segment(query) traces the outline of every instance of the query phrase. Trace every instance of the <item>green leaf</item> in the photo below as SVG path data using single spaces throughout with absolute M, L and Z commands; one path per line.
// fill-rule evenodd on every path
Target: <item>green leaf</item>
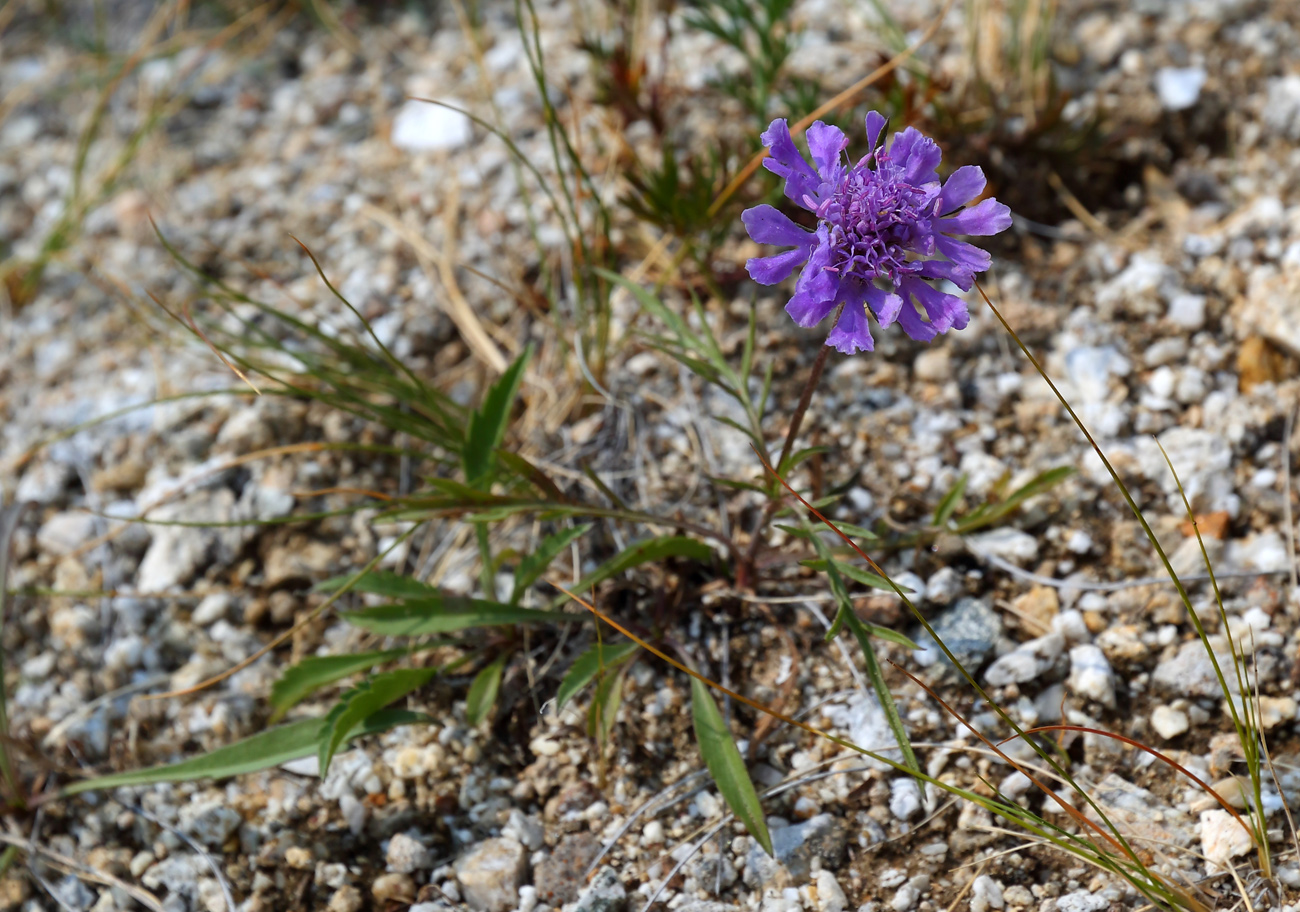
M 466 720 L 472 726 L 476 726 L 489 717 L 498 696 L 504 670 L 509 656 L 503 653 L 485 667 L 475 676 L 467 695 Z
M 617 720 L 617 715 L 622 703 L 624 677 L 621 670 L 608 675 L 599 682 L 594 698 L 588 712 L 588 734 L 592 737 L 597 737 L 602 744 L 607 742 Z
M 439 590 L 413 578 L 386 571 L 372 571 L 361 576 L 351 591 L 382 596 L 397 599 L 440 597 Z M 316 587 L 317 591 L 329 593 L 341 589 L 352 577 L 348 575 L 333 578 L 319 583 Z
M 952 516 L 964 495 L 968 481 L 968 475 L 964 472 L 954 485 L 941 500 L 936 509 L 931 524 L 936 527 L 944 527 Z
M 60 794 L 68 796 L 92 791 L 165 782 L 191 781 L 201 779 L 222 779 L 273 767 L 310 755 L 317 749 L 324 719 L 315 717 L 297 721 L 266 730 L 235 743 L 184 761 L 84 780 L 65 787 Z M 404 710 L 383 710 L 368 717 L 345 737 L 346 742 L 364 735 L 379 733 L 398 726 L 434 720 L 425 715 Z
M 284 671 L 272 687 L 270 701 L 275 710 L 272 721 L 277 720 L 290 708 L 318 689 L 353 674 L 367 670 L 377 665 L 409 655 L 410 650 L 405 648 L 394 649 L 325 657 L 315 656 L 304 658 Z
M 850 537 L 864 539 L 868 541 L 875 541 L 879 539 L 879 535 L 864 527 L 850 523 L 836 521 L 836 527 Z M 785 524 L 774 524 L 789 535 L 803 539 L 808 539 L 817 532 L 806 527 L 798 527 Z
M 633 567 L 674 557 L 688 558 L 702 563 L 712 561 L 713 553 L 709 546 L 699 540 L 683 536 L 664 536 L 641 541 L 630 546 L 602 564 L 594 571 L 580 580 L 572 589 L 575 593 L 581 594 Z M 563 595 L 556 600 L 555 604 L 563 603 L 568 597 Z
M 831 549 L 815 534 L 811 539 L 820 557 L 825 563 L 825 569 L 839 608 L 832 630 L 838 631 L 841 626 L 848 626 L 853 632 L 863 653 L 867 674 L 908 767 L 919 772 L 920 768 L 896 705 L 885 681 L 871 639 L 871 631 L 865 623 L 859 619 L 854 611 L 839 569 L 840 565 L 834 560 Z
M 562 709 L 567 702 L 587 685 L 601 671 L 616 667 L 636 653 L 639 647 L 635 642 L 623 642 L 613 644 L 599 643 L 592 646 L 575 661 L 561 682 L 556 698 L 556 711 Z
M 860 569 L 856 566 L 835 560 L 836 569 L 840 574 L 869 587 L 892 593 L 896 591 L 888 580 L 872 572 Z M 827 561 L 820 559 L 809 559 L 799 562 L 803 565 L 820 572 L 827 572 Z M 905 594 L 914 594 L 912 590 L 904 587 L 900 587 Z
M 986 504 L 959 520 L 956 531 L 960 533 L 966 533 L 991 524 L 1014 511 L 1026 500 L 1053 487 L 1072 475 L 1075 470 L 1069 466 L 1059 466 L 1039 474 L 1004 499 L 994 504 Z
M 545 573 L 551 562 L 573 542 L 591 529 L 592 524 L 584 524 L 560 531 L 543 539 L 538 545 L 535 551 L 521 560 L 516 570 L 512 591 L 509 601 L 514 606 L 531 585 Z
M 392 636 L 414 636 L 451 632 L 481 626 L 497 626 L 520 623 L 569 622 L 579 619 L 571 614 L 536 610 L 473 598 L 454 596 L 435 596 L 341 613 L 342 618 L 352 625 L 375 633 Z
M 342 695 L 339 701 L 326 717 L 319 731 L 318 752 L 320 775 L 324 777 L 335 754 L 350 732 L 365 719 L 427 683 L 438 672 L 436 668 L 402 669 L 381 673 L 367 679 Z
M 560 502 L 565 502 L 567 498 L 552 479 L 526 459 L 520 455 L 498 447 L 495 451 L 496 457 L 512 472 L 530 483 L 548 498 Z
M 708 770 L 731 811 L 769 855 L 775 854 L 757 793 L 750 778 L 743 759 L 707 686 L 697 678 L 691 677 L 692 713 L 697 743 Z
M 524 369 L 531 355 L 531 344 L 489 388 L 479 408 L 470 416 L 462 457 L 466 480 L 471 484 L 479 485 L 494 467 L 494 451 L 503 441 L 511 410 L 516 398 Z

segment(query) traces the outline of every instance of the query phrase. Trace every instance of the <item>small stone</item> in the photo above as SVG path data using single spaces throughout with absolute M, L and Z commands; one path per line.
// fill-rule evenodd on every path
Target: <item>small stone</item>
M 364 904 L 364 899 L 360 891 L 355 887 L 348 884 L 337 889 L 331 896 L 327 906 L 327 912 L 360 912 Z
M 1027 565 L 1038 558 L 1038 541 L 1032 535 L 1009 527 L 1005 527 L 967 537 L 967 544 L 977 554 L 998 557 L 1021 566 Z
M 1170 111 L 1180 111 L 1193 107 L 1199 99 L 1201 90 L 1208 75 L 1203 67 L 1163 67 L 1157 71 L 1155 81 L 1157 94 L 1164 109 Z
M 964 582 L 960 573 L 951 567 L 943 567 L 930 576 L 925 585 L 924 593 L 927 600 L 941 605 L 948 605 L 964 593 Z
M 179 812 L 179 828 L 202 844 L 213 849 L 219 849 L 238 828 L 243 821 L 242 816 L 223 799 L 214 799 L 182 806 Z
M 1036 584 L 1029 591 L 1018 597 L 1011 603 L 1016 615 L 1032 635 L 1039 636 L 1052 631 L 1052 620 L 1059 614 L 1060 600 L 1056 588 Z
M 909 912 L 916 906 L 922 892 L 910 883 L 906 883 L 897 890 L 889 905 L 893 912 Z
M 1201 329 L 1206 323 L 1206 297 L 1202 295 L 1183 293 L 1174 296 L 1170 301 L 1166 315 L 1169 322 L 1183 329 L 1194 331 Z
M 642 844 L 648 846 L 663 844 L 665 837 L 664 829 L 661 822 L 656 820 L 650 822 L 643 828 L 642 835 Z
M 1086 644 L 1073 647 L 1070 651 L 1071 672 L 1067 684 L 1075 693 L 1109 708 L 1115 708 L 1114 674 L 1104 652 L 1096 645 Z
M 975 880 L 971 888 L 970 907 L 971 912 L 987 912 L 991 909 L 1000 911 L 1005 906 L 1003 886 L 1000 882 L 987 875 L 980 875 Z
M 932 627 L 960 663 L 972 670 L 983 663 L 993 651 L 1002 632 L 1002 624 L 998 613 L 985 601 L 973 598 L 962 598 L 932 620 Z M 947 668 L 946 657 L 926 630 L 916 631 L 913 639 L 923 648 L 912 655 L 919 665 L 926 667 L 942 661 Z
M 191 621 L 198 626 L 209 626 L 217 621 L 227 619 L 232 601 L 231 595 L 225 593 L 211 593 L 203 598 L 191 615 Z
M 93 538 L 95 534 L 96 517 L 86 513 L 60 513 L 52 517 L 42 525 L 37 534 L 37 541 L 41 548 L 51 554 L 62 556 L 70 553 Z
M 584 884 L 583 877 L 588 867 L 600 851 L 600 842 L 589 831 L 565 834 L 547 858 L 538 864 L 534 876 L 538 901 L 557 908 L 575 900 Z
M 1031 906 L 1034 902 L 1033 895 L 1028 888 L 1020 884 L 1017 884 L 1004 888 L 1003 895 L 1006 906 L 1012 908 L 1021 908 Z
M 952 361 L 949 346 L 935 346 L 924 351 L 915 358 L 914 365 L 914 373 L 917 380 L 932 383 L 943 383 L 952 378 Z
M 428 848 L 422 843 L 408 835 L 399 833 L 390 839 L 386 857 L 387 864 L 390 871 L 409 874 L 431 867 L 432 859 Z
M 817 892 L 817 904 L 818 912 L 843 912 L 848 903 L 846 895 L 833 874 L 828 870 L 823 869 L 817 872 L 814 881 Z
M 525 848 L 516 840 L 498 837 L 484 840 L 456 861 L 456 872 L 467 904 L 478 912 L 508 912 L 516 908 L 519 887 L 524 881 L 528 868 L 528 858 Z
M 906 821 L 910 819 L 920 811 L 922 804 L 920 792 L 916 781 L 910 778 L 897 778 L 890 783 L 890 791 L 889 808 L 896 818 Z
M 297 870 L 310 870 L 316 865 L 313 853 L 309 849 L 299 846 L 291 846 L 285 850 L 284 857 L 285 864 L 290 868 Z
M 1024 643 L 1011 652 L 997 659 L 985 672 L 985 679 L 991 686 L 1003 686 L 1014 683 L 1025 683 L 1036 679 L 1052 669 L 1065 648 L 1065 638 L 1057 633 L 1051 633 Z
M 401 873 L 386 873 L 376 878 L 371 887 L 372 895 L 376 901 L 383 903 L 390 901 L 410 904 L 414 901 L 416 894 L 416 886 L 410 875 Z
M 1110 906 L 1109 900 L 1104 897 L 1085 890 L 1081 890 L 1057 897 L 1056 904 L 1057 912 L 1101 912 Z
M 1200 818 L 1202 853 L 1208 861 L 1207 869 L 1211 873 L 1215 873 L 1217 869 L 1227 870 L 1229 859 L 1247 854 L 1253 845 L 1250 833 L 1231 815 L 1225 810 L 1217 809 L 1202 811 Z
M 628 904 L 627 894 L 615 871 L 604 866 L 595 876 L 591 884 L 580 894 L 573 912 L 624 912 Z
M 803 823 L 772 828 L 771 835 L 775 858 L 769 857 L 757 843 L 753 843 L 745 861 L 744 883 L 752 888 L 764 886 L 784 875 L 794 883 L 803 883 L 809 879 L 815 859 L 820 861 L 823 868 L 834 869 L 842 862 L 847 842 L 847 834 L 843 823 L 829 814 L 821 814 Z
M 1187 714 L 1173 707 L 1166 705 L 1159 705 L 1152 712 L 1150 720 L 1152 727 L 1163 740 L 1170 740 L 1179 736 L 1188 731 L 1190 726 Z
M 471 139 L 471 124 L 469 118 L 461 112 L 430 102 L 410 99 L 403 104 L 393 121 L 391 140 L 394 146 L 405 151 L 422 152 L 458 148 Z

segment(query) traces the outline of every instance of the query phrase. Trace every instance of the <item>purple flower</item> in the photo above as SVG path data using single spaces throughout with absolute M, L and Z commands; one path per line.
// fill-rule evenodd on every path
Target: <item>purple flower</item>
M 750 259 L 746 266 L 751 277 L 760 284 L 778 284 L 803 265 L 786 311 L 800 327 L 816 325 L 843 303 L 844 309 L 825 343 L 846 354 L 874 349 L 866 311 L 868 307 L 882 327 L 897 322 L 912 339 L 929 342 L 938 334 L 967 326 L 969 315 L 963 299 L 934 288 L 928 280 L 946 280 L 969 292 L 975 275 L 990 268 L 990 254 L 951 235 L 993 235 L 1011 226 L 1010 208 L 991 198 L 964 209 L 985 188 L 985 178 L 979 166 L 961 166 L 941 185 L 936 170 L 942 155 L 936 143 L 911 126 L 895 136 L 887 148 L 878 145 L 886 119 L 874 110 L 865 117 L 869 152 L 850 167 L 843 154 L 848 142 L 842 130 L 816 121 L 806 133 L 813 166 L 798 152 L 784 119 L 774 120 L 761 139 L 772 154 L 762 164 L 785 180 L 785 196 L 818 216 L 817 230 L 810 233 L 771 205 L 759 205 L 741 214 L 750 236 L 759 243 L 793 248 L 771 256 Z

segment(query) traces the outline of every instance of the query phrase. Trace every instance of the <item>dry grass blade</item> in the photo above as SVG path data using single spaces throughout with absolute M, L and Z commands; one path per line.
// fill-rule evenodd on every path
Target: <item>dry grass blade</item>
M 75 859 L 58 852 L 36 844 L 27 839 L 7 833 L 0 833 L 0 843 L 16 847 L 30 856 L 39 856 L 64 869 L 81 879 L 121 890 L 145 907 L 156 912 L 166 912 L 165 906 L 151 893 L 110 874 L 87 867 Z
M 446 292 L 445 311 L 456 326 L 466 344 L 478 359 L 498 374 L 503 373 L 508 365 L 507 359 L 490 337 L 460 290 L 455 278 L 455 264 L 453 255 L 445 248 L 440 250 L 424 238 L 415 230 L 388 212 L 367 202 L 361 210 L 373 220 L 394 233 L 411 247 L 425 272 L 438 277 Z M 444 204 L 448 213 L 445 222 L 448 244 L 455 228 L 455 218 L 459 205 L 459 192 L 454 189 Z

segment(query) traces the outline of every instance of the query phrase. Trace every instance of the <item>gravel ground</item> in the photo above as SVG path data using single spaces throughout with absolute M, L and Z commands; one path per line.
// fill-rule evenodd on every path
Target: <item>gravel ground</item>
M 520 448 L 577 490 L 588 463 L 628 501 L 748 529 L 760 502 L 713 488 L 707 476 L 758 477 L 745 439 L 709 417 L 732 407 L 631 335 L 632 300 L 617 297 L 606 398 L 582 394 L 578 364 L 532 315 L 460 262 L 513 287 L 567 255 L 554 215 L 539 201 L 539 255 L 507 149 L 461 114 L 406 99 L 435 96 L 499 119 L 544 177 L 553 173 L 542 114 L 509 3 L 481 5 L 482 69 L 452 8 L 349 18 L 358 51 L 301 19 L 253 29 L 229 47 L 153 57 L 114 95 L 87 173 L 100 176 L 153 104 L 188 89 L 21 307 L 10 301 L 0 332 L 0 494 L 30 506 L 15 533 L 11 588 L 59 592 L 15 598 L 4 631 L 7 683 L 20 761 L 45 783 L 196 755 L 266 726 L 269 685 L 293 658 L 366 647 L 358 631 L 327 614 L 221 685 L 181 699 L 138 700 L 143 690 L 189 686 L 246 658 L 321 602 L 311 585 L 365 564 L 405 530 L 366 511 L 299 525 L 193 527 L 120 523 L 106 516 L 227 523 L 347 507 L 357 489 L 394 491 L 403 479 L 398 461 L 324 450 L 241 457 L 298 443 L 396 440 L 310 400 L 226 394 L 146 406 L 31 450 L 57 432 L 156 398 L 239 386 L 221 361 L 157 314 L 148 294 L 179 313 L 200 295 L 152 233 L 148 216 L 200 268 L 337 334 L 354 324 L 288 235 L 300 238 L 398 357 L 465 402 L 532 338 L 542 346 L 524 383 Z M 678 912 L 929 912 L 953 908 L 1091 912 L 1144 905 L 1126 884 L 998 828 L 989 816 L 795 730 L 768 729 L 743 707 L 733 710 L 759 786 L 802 780 L 766 805 L 779 857 L 771 861 L 737 825 L 686 851 L 724 807 L 692 744 L 687 681 L 649 658 L 634 665 L 610 746 L 586 737 L 585 697 L 559 714 L 551 703 L 562 662 L 591 642 L 588 625 L 533 650 L 491 725 L 465 723 L 465 676 L 436 681 L 406 702 L 438 720 L 359 741 L 320 778 L 314 759 L 228 781 L 116 790 L 10 818 L 11 832 L 153 893 L 170 910 L 378 909 L 621 912 L 657 899 Z M 1064 125 L 1100 121 L 1087 155 L 1055 163 L 1023 123 L 1009 117 L 997 142 L 935 130 L 946 146 L 975 154 L 1022 220 L 996 251 L 987 288 L 1103 444 L 1181 572 L 1200 573 L 1200 552 L 1160 446 L 1178 471 L 1220 575 L 1229 628 L 1254 651 L 1262 717 L 1280 784 L 1267 790 L 1282 868 L 1276 891 L 1254 907 L 1283 908 L 1300 876 L 1281 805 L 1300 799 L 1300 605 L 1292 588 L 1289 416 L 1300 393 L 1300 6 L 1250 1 L 1079 2 L 1061 8 L 1055 51 Z M 972 502 L 1061 464 L 1080 471 L 994 530 L 891 555 L 887 564 L 1022 726 L 1067 721 L 1148 742 L 1209 782 L 1242 772 L 1222 697 L 1184 609 L 1099 460 L 987 311 L 973 302 L 971 327 L 928 348 L 883 331 L 873 356 L 832 357 L 803 436 L 831 449 L 795 477 L 804 489 L 849 482 L 838 516 L 859 525 L 920 523 L 963 472 Z M 893 744 L 881 710 L 822 632 L 829 603 L 821 577 L 775 561 L 756 596 L 699 567 L 645 568 L 601 595 L 615 617 L 654 610 L 703 665 L 746 694 L 869 747 Z M 89 54 L 20 15 L 0 56 L 0 251 L 30 261 L 64 212 L 80 134 L 100 97 L 76 77 Z M 1205 859 L 1234 860 L 1252 892 L 1259 882 L 1229 817 L 1153 759 L 1092 735 L 1063 739 L 1081 781 L 1159 868 L 1202 883 L 1207 907 L 1236 908 L 1240 887 Z M 1027 780 L 988 752 L 906 676 L 889 672 L 903 715 L 931 773 L 1042 806 Z M 837 91 L 890 54 L 873 13 L 810 0 L 795 9 L 804 29 L 791 66 Z M 682 126 L 706 143 L 742 130 L 740 115 L 691 104 L 709 77 L 739 65 L 710 39 L 680 26 L 650 25 L 665 52 L 648 60 Z M 579 30 L 599 28 L 600 12 L 562 3 L 538 8 L 540 35 L 561 113 L 606 140 L 623 126 L 600 104 Z M 125 892 L 42 865 L 0 879 L 0 909 L 133 909 Z M 470 534 L 437 521 L 384 560 L 450 592 L 473 592 L 479 570 Z M 821 337 L 789 325 L 770 290 L 759 289 L 759 364 L 777 363 L 776 422 L 790 414 Z M 969 25 L 997 3 L 958 3 L 917 60 L 951 87 L 970 79 Z M 927 650 L 917 654 L 885 649 L 992 735 L 999 721 Z M 753 286 L 737 281 L 713 311 L 728 350 L 739 350 Z M 643 277 L 663 266 L 652 232 L 630 221 L 614 231 Z M 863 593 L 862 616 L 912 631 L 896 597 Z M 937 14 L 939 3 L 887 4 L 910 41 Z M 609 524 L 588 542 L 595 559 L 644 530 Z M 1227 650 L 1210 589 L 1190 587 L 1217 647 Z M 109 33 L 127 44 L 148 28 L 126 3 Z M 716 255 L 734 271 L 756 248 L 735 232 Z M 502 528 L 500 544 L 527 550 L 537 531 L 529 524 Z M 649 140 L 642 122 L 623 135 L 635 149 Z M 608 170 L 613 146 L 586 150 Z

